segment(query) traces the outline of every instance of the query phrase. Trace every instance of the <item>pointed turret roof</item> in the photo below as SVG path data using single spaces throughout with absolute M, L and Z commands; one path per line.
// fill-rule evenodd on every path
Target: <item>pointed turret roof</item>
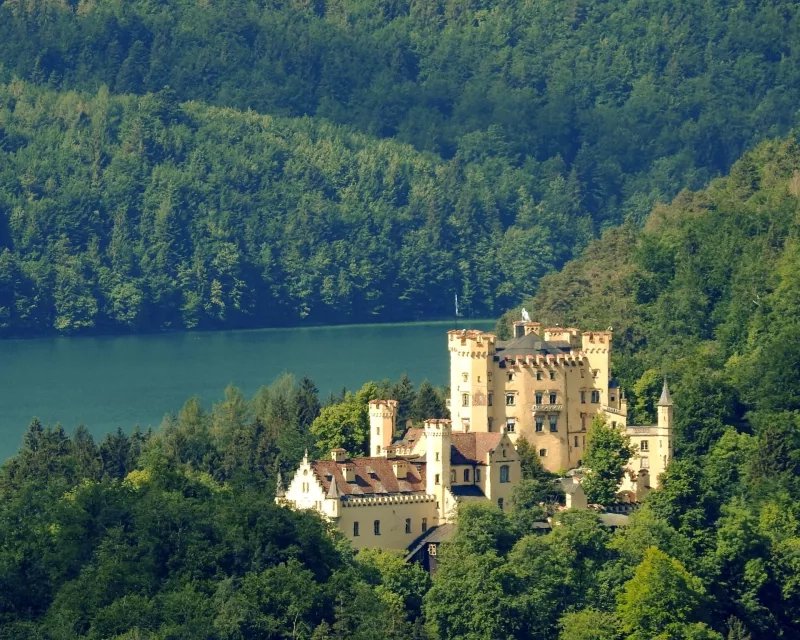
M 332 477 L 331 481 L 330 486 L 326 495 L 326 498 L 331 499 L 336 499 L 338 500 L 341 496 L 336 478 Z
M 664 380 L 662 392 L 660 398 L 658 402 L 658 406 L 672 406 L 673 402 L 671 398 L 668 386 L 666 376 Z

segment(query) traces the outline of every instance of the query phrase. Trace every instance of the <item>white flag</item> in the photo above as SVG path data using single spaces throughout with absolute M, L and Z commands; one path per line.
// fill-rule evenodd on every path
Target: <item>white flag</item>
M 455 314 L 457 318 L 459 313 L 458 310 L 458 297 L 456 292 L 455 297 Z

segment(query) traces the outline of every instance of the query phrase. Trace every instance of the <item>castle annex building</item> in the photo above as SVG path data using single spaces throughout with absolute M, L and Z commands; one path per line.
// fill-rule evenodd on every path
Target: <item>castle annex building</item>
M 408 429 L 401 440 L 393 441 L 397 403 L 393 400 L 375 400 L 370 403 L 370 457 L 348 458 L 345 449 L 334 449 L 328 459 L 310 461 L 306 455 L 286 491 L 279 487 L 277 501 L 296 508 L 317 510 L 336 525 L 352 542 L 354 547 L 376 547 L 403 550 L 429 529 L 453 520 L 458 503 L 466 501 L 491 501 L 502 509 L 510 508 L 513 487 L 521 480 L 520 464 L 513 443 L 506 433 L 475 433 L 453 432 L 450 420 L 429 420 L 420 428 Z

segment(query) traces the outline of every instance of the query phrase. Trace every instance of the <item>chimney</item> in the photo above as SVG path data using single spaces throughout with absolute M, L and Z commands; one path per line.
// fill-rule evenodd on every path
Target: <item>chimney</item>
M 408 473 L 408 469 L 406 460 L 402 459 L 396 459 L 393 464 L 393 469 L 394 473 L 398 480 L 406 480 Z
M 347 483 L 355 482 L 355 465 L 352 463 L 346 463 L 341 465 L 341 469 L 342 475 Z
M 347 458 L 347 453 L 345 449 L 341 448 L 336 448 L 331 450 L 331 457 L 333 461 L 340 462 L 344 462 Z

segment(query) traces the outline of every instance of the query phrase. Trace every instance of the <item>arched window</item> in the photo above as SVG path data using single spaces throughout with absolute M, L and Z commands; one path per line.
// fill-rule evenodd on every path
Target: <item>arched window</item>
M 470 480 L 470 470 L 468 469 L 464 469 L 463 476 L 464 483 L 465 482 L 469 482 Z
M 374 524 L 374 535 L 380 535 L 380 521 L 375 519 Z
M 500 483 L 506 483 L 510 482 L 510 471 L 508 465 L 502 465 L 500 468 Z

